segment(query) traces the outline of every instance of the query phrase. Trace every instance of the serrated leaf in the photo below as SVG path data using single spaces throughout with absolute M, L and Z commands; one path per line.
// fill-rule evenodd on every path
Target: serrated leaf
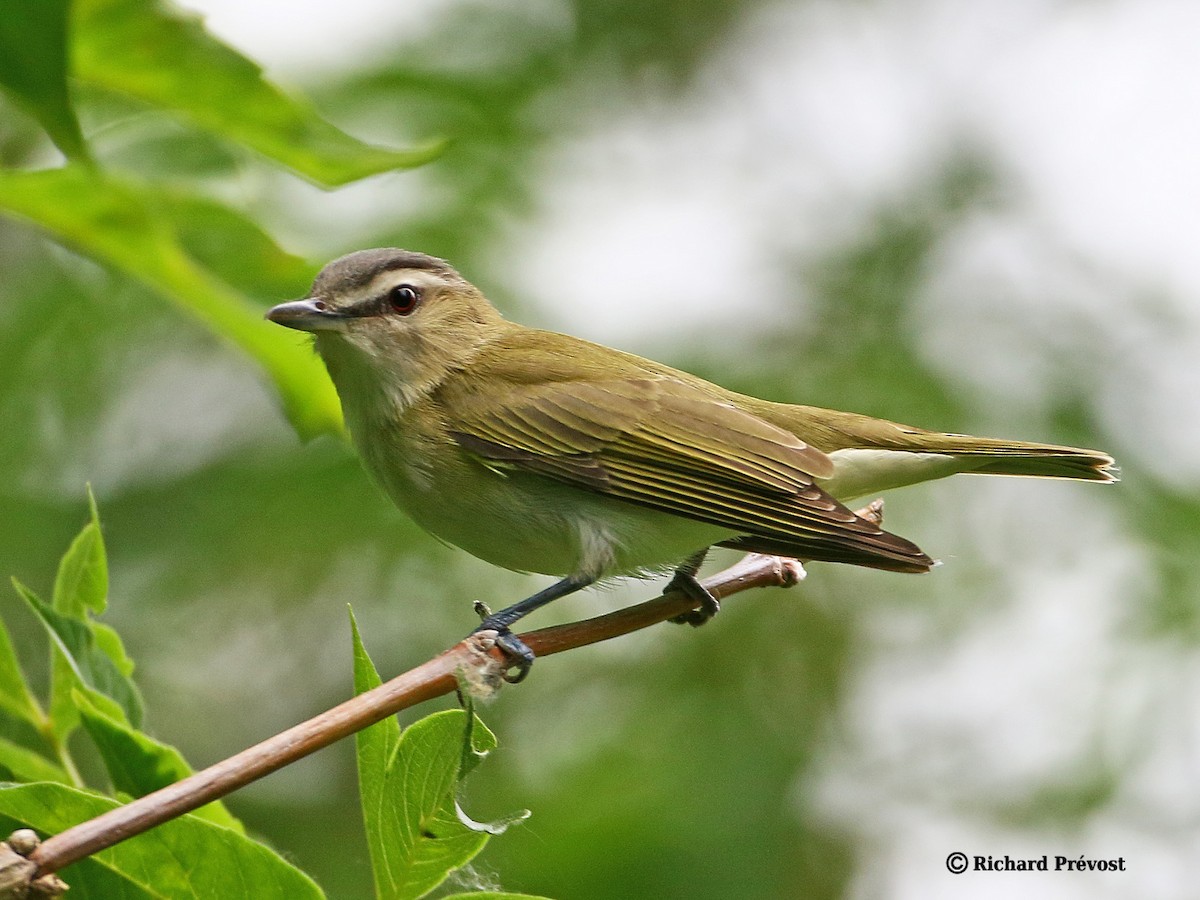
M 42 755 L 32 750 L 0 736 L 0 781 L 10 780 L 22 782 L 52 781 L 68 784 L 72 781 L 66 772 Z
M 30 725 L 35 729 L 40 729 L 44 722 L 44 715 L 26 685 L 20 666 L 3 621 L 0 619 L 0 710 Z
M 78 896 L 130 900 L 214 900 L 303 900 L 325 896 L 311 879 L 269 849 L 228 828 L 224 828 L 187 814 L 99 852 L 59 872 Z M 7 834 L 18 827 L 30 827 L 42 835 L 55 834 L 117 806 L 115 801 L 57 784 L 40 784 L 0 788 L 0 832 Z
M 93 630 L 93 624 L 84 619 L 74 618 L 60 613 L 44 602 L 32 591 L 14 579 L 14 587 L 46 628 L 54 644 L 68 665 L 71 677 L 63 676 L 62 683 L 52 682 L 52 709 L 56 734 L 63 737 L 58 712 L 66 702 L 74 709 L 74 705 L 69 696 L 70 688 L 77 686 L 90 687 L 110 698 L 118 704 L 129 722 L 138 728 L 142 717 L 142 701 L 137 688 L 107 653 L 98 646 Z
M 333 187 L 386 171 L 422 165 L 441 154 L 441 144 L 414 149 L 396 150 L 369 145 L 346 134 L 322 118 L 306 101 L 286 93 L 264 78 L 259 66 L 206 32 L 199 17 L 184 15 L 154 0 L 76 0 L 73 43 L 74 75 L 82 80 L 139 98 L 153 106 L 179 113 L 203 128 L 247 146 L 320 184 Z
M 79 618 L 85 609 L 99 614 L 104 612 L 107 603 L 108 577 L 106 554 L 95 498 L 89 485 L 88 492 L 90 519 L 73 541 L 60 562 L 55 581 L 52 604 L 57 611 Z
M 78 689 L 73 692 L 73 699 L 80 713 L 85 728 L 99 751 L 115 789 L 132 797 L 140 797 L 192 775 L 193 771 L 177 748 L 162 743 L 131 727 L 112 706 L 108 698 L 88 689 Z M 244 826 L 219 800 L 194 810 L 192 814 L 217 824 L 244 833 Z
M 187 214 L 188 204 L 180 195 L 129 180 L 121 180 L 78 165 L 34 172 L 0 171 L 0 209 L 36 224 L 70 247 L 143 283 L 253 357 L 273 380 L 290 421 L 304 439 L 324 433 L 342 433 L 340 405 L 328 375 L 304 339 L 264 320 L 261 311 L 194 260 L 180 241 L 181 226 L 172 217 Z
M 36 0 L 36 2 L 5 2 L 0 20 L 0 82 L 42 125 L 60 150 L 69 158 L 80 160 L 87 158 L 87 152 L 69 95 L 67 75 L 67 44 L 69 0 Z

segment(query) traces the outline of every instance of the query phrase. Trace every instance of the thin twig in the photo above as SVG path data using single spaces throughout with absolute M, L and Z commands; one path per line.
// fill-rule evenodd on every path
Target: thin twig
M 76 861 L 225 796 L 239 788 L 404 709 L 455 690 L 462 685 L 473 691 L 496 690 L 511 662 L 495 644 L 494 635 L 484 632 L 467 638 L 431 660 L 290 729 L 184 779 L 48 838 L 27 857 L 38 866 L 31 879 L 51 874 Z M 698 606 L 698 602 L 680 592 L 672 591 L 638 605 L 583 621 L 521 634 L 520 639 L 538 656 L 550 655 L 616 637 L 671 619 Z M 805 576 L 801 561 L 749 553 L 734 565 L 704 581 L 704 586 L 719 600 L 756 587 L 791 586 Z M 857 514 L 877 524 L 882 520 L 883 501 L 876 500 Z
M 32 877 L 39 878 L 151 828 L 225 796 L 239 788 L 400 711 L 455 690 L 463 683 L 471 690 L 496 690 L 511 662 L 495 644 L 494 633 L 483 632 L 467 638 L 431 660 L 294 727 L 184 779 L 48 838 L 27 857 L 38 866 Z M 673 590 L 641 604 L 587 620 L 526 633 L 518 636 L 538 656 L 546 656 L 631 633 L 677 616 L 699 606 L 697 600 Z M 752 588 L 793 585 L 805 576 L 800 560 L 750 554 L 702 583 L 719 600 Z M 882 520 L 882 501 L 876 500 L 857 514 L 877 524 Z
M 487 632 L 473 635 L 429 661 L 300 724 L 186 778 L 46 839 L 28 858 L 37 865 L 36 875 L 42 876 L 224 796 L 299 759 L 402 710 L 457 689 L 460 674 L 470 686 L 495 686 L 510 663 Z M 666 620 L 695 607 L 698 603 L 681 593 L 673 591 L 637 605 L 588 620 L 543 629 L 519 635 L 537 656 L 546 656 L 620 636 Z M 719 599 L 756 587 L 792 585 L 804 574 L 798 561 L 751 554 L 703 583 Z

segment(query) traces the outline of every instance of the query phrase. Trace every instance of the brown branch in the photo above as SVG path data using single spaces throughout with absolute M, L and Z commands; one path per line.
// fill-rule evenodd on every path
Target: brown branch
M 472 693 L 490 693 L 497 689 L 510 662 L 495 644 L 493 632 L 474 634 L 431 660 L 302 723 L 188 777 L 48 838 L 29 855 L 38 877 L 56 871 L 76 861 L 215 800 L 393 714 L 459 688 L 459 676 Z M 674 590 L 646 602 L 591 619 L 521 634 L 521 638 L 539 658 L 620 636 L 672 618 L 697 606 L 696 601 Z M 756 587 L 790 586 L 803 577 L 803 567 L 795 560 L 751 554 L 703 583 L 719 599 Z
M 20 871 L 24 857 L 37 866 L 28 876 L 31 883 L 85 857 L 213 801 L 402 710 L 462 687 L 477 695 L 497 691 L 511 662 L 495 644 L 495 632 L 484 632 L 470 636 L 429 661 L 292 728 L 186 778 L 50 837 L 26 855 L 22 852 L 9 872 Z M 525 633 L 519 637 L 538 656 L 546 656 L 620 636 L 668 620 L 697 607 L 698 601 L 673 590 L 641 604 L 587 620 Z M 792 586 L 805 576 L 800 560 L 749 554 L 733 565 L 702 582 L 718 600 L 757 587 Z M 883 502 L 877 499 L 856 514 L 879 525 L 882 520 Z
M 429 661 L 300 724 L 182 780 L 48 838 L 26 857 L 37 866 L 30 879 L 39 879 L 85 857 L 213 801 L 402 710 L 465 686 L 474 695 L 497 691 L 511 662 L 495 644 L 495 632 L 484 632 L 470 636 Z M 595 618 L 521 634 L 520 638 L 538 656 L 546 656 L 617 637 L 668 620 L 697 607 L 698 601 L 673 590 L 651 600 Z M 702 583 L 719 600 L 752 588 L 795 585 L 805 574 L 800 560 L 750 554 Z M 882 520 L 883 501 L 876 500 L 856 514 L 877 524 Z

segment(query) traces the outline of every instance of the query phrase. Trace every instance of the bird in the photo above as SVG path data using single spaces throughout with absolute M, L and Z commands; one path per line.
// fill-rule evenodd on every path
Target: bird
M 280 325 L 310 333 L 339 395 L 348 431 L 367 471 L 397 506 L 433 536 L 505 569 L 556 576 L 556 583 L 493 614 L 478 603 L 483 619 L 477 629 L 496 632 L 519 681 L 528 673 L 534 655 L 510 630 L 515 621 L 554 600 L 609 578 L 675 572 L 670 585 L 696 600 L 696 609 L 678 620 L 702 625 L 720 606 L 695 577 L 707 551 L 715 546 L 805 560 L 843 563 L 902 573 L 928 572 L 936 562 L 914 543 L 851 511 L 846 503 L 866 495 L 960 473 L 1062 478 L 1099 482 L 1117 481 L 1113 457 L 1102 451 L 933 431 L 855 413 L 768 401 L 732 391 L 667 365 L 571 336 L 512 323 L 444 259 L 396 247 L 353 252 L 325 265 L 304 298 L 272 306 L 265 317 Z

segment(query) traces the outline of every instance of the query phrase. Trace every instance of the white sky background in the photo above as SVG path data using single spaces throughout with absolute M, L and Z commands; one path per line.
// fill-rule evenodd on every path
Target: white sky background
M 1200 5 L 1183 0 L 1068 3 L 1026 0 L 965 4 L 950 0 L 857 4 L 829 1 L 770 7 L 749 23 L 710 64 L 695 104 L 618 109 L 592 132 L 568 136 L 544 201 L 567 253 L 528 278 L 535 291 L 544 279 L 585 301 L 599 286 L 587 276 L 623 237 L 621 226 L 632 220 L 657 240 L 683 246 L 752 245 L 763 225 L 737 220 L 737 206 L 758 208 L 763 195 L 774 195 L 801 239 L 819 241 L 836 209 L 906 183 L 946 138 L 964 127 L 978 131 L 1026 187 L 1033 211 L 1074 248 L 1154 285 L 1193 295 L 1200 291 L 1200 261 L 1193 238 L 1200 230 L 1200 53 Z M 336 4 L 287 0 L 188 0 L 183 5 L 202 13 L 210 29 L 247 53 L 285 82 L 297 83 L 350 60 L 386 54 L 399 35 L 410 38 L 454 0 L 344 0 Z M 602 326 L 615 334 L 636 334 L 641 301 L 615 308 L 609 291 L 603 303 L 581 305 L 609 311 Z M 666 246 L 670 283 L 678 294 L 702 287 L 693 256 L 673 262 Z M 599 220 L 578 214 L 584 204 L 600 204 Z M 729 165 L 724 179 L 712 179 L 717 162 Z M 806 216 L 797 199 L 820 211 Z M 572 232 L 586 224 L 586 241 Z
M 514 229 L 496 259 L 521 259 L 521 268 L 492 272 L 540 305 L 547 325 L 650 354 L 685 304 L 690 329 L 726 327 L 804 301 L 773 260 L 781 243 L 816 256 L 854 231 L 885 197 L 898 197 L 961 137 L 977 137 L 1012 183 L 1002 209 L 967 224 L 943 252 L 920 310 L 930 360 L 987 400 L 1010 395 L 1036 405 L 1046 361 L 1022 355 L 1025 334 L 998 329 L 984 345 L 961 346 L 956 336 L 995 303 L 1013 304 L 1051 330 L 1069 313 L 1087 316 L 1115 353 L 1096 372 L 1107 388 L 1106 421 L 1113 435 L 1131 435 L 1117 453 L 1183 487 L 1200 482 L 1200 251 L 1200 3 L 1174 0 L 1051 3 L 1044 0 L 819 2 L 769 7 L 747 23 L 708 64 L 689 99 L 669 104 L 648 97 L 567 134 L 546 160 L 538 217 Z M 832 820 L 863 832 L 880 851 L 860 878 L 858 896 L 1188 897 L 1195 877 L 1200 756 L 1194 704 L 1200 669 L 1183 651 L 1147 662 L 1114 657 L 1123 604 L 1136 594 L 1137 561 L 1101 549 L 1121 539 L 1093 520 L 1090 497 L 1059 490 L 1055 497 L 1076 510 L 1089 546 L 1070 575 L 1048 576 L 1053 560 L 997 620 L 976 622 L 941 656 L 895 634 L 917 621 L 901 612 L 881 619 L 874 652 L 851 704 L 852 747 L 840 748 L 815 792 Z M 1155 733 L 1149 757 L 1131 761 L 1121 801 L 1088 833 L 1068 836 L 992 831 L 926 799 L 948 773 L 914 769 L 908 786 L 888 782 L 923 752 L 906 737 L 949 728 L 973 751 L 983 792 L 1046 776 L 1097 735 L 1055 730 L 1077 720 L 1080 703 L 1096 710 L 1096 726 L 1121 750 L 1130 729 Z M 453 2 L 185 0 L 216 32 L 288 84 L 387 49 L 396 36 L 416 32 Z M 946 852 L 1128 856 L 1137 870 L 1125 876 L 948 876 L 941 864 Z M 1135 290 L 1158 299 L 1162 322 L 1122 306 Z M 380 215 L 386 204 L 360 207 L 330 198 L 336 216 Z M 1048 488 L 1005 485 L 1013 516 L 1024 510 L 1015 500 Z M 1031 522 L 1029 551 L 1063 538 Z M 993 483 L 971 482 L 969 496 L 1003 504 Z

